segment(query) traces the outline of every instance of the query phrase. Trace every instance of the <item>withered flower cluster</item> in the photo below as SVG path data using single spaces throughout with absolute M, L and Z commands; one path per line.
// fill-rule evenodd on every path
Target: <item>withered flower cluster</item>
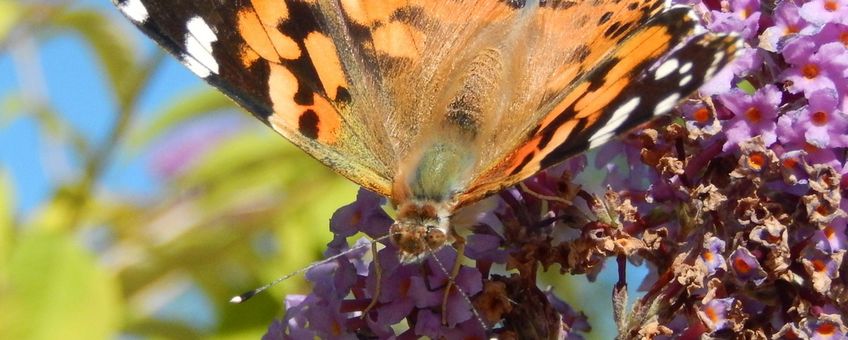
M 463 264 L 453 282 L 456 288 L 444 294 L 451 281 L 447 273 L 457 259 L 455 248 L 446 247 L 418 264 L 399 264 L 396 249 L 389 243 L 373 254 L 365 247 L 311 269 L 307 276 L 316 286 L 310 295 L 288 297 L 286 317 L 271 325 L 265 338 L 503 338 L 507 339 L 578 338 L 590 328 L 585 316 L 537 282 L 537 273 L 555 268 L 564 273 L 585 274 L 592 281 L 601 270 L 618 271 L 618 281 L 612 294 L 613 316 L 621 338 L 648 339 L 658 338 L 844 339 L 848 333 L 848 265 L 845 260 L 848 199 L 841 194 L 848 186 L 846 152 L 848 138 L 848 3 L 841 0 L 785 1 L 766 3 L 750 0 L 692 2 L 714 32 L 739 32 L 747 44 L 742 56 L 669 117 L 656 121 L 618 142 L 609 143 L 590 155 L 581 155 L 482 202 L 470 220 Z M 336 239 L 328 245 L 327 257 L 349 250 L 347 238 L 360 234 L 375 238 L 385 235 L 391 222 L 378 196 L 362 190 L 356 202 L 339 210 L 330 223 Z M 628 278 L 624 269 L 628 264 L 649 268 L 645 278 Z M 644 295 L 628 298 L 627 286 L 638 285 Z

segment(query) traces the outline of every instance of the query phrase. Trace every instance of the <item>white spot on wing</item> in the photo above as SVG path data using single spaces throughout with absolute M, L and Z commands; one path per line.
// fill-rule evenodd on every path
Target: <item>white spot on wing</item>
M 629 100 L 620 106 L 614 111 L 610 120 L 605 123 L 604 126 L 589 138 L 591 149 L 608 141 L 614 131 L 620 126 L 639 104 L 642 98 L 638 97 L 634 97 Z
M 592 149 L 601 145 L 602 145 L 608 141 L 612 136 L 612 132 L 608 132 L 602 135 L 596 134 L 592 136 L 592 139 L 590 139 L 590 143 L 588 149 Z
M 654 78 L 657 80 L 661 79 L 672 73 L 672 72 L 678 68 L 679 64 L 678 60 L 674 58 L 665 61 L 656 69 Z
M 137 23 L 142 23 L 147 20 L 149 15 L 147 10 L 141 0 L 129 0 L 123 3 L 119 3 L 118 6 L 119 10 L 123 12 L 128 18 Z
M 691 62 L 687 62 L 681 66 L 678 71 L 681 74 L 688 73 L 691 69 L 693 67 L 693 63 Z
M 679 86 L 682 87 L 686 85 L 692 80 L 692 76 L 687 74 L 679 81 Z
M 199 77 L 204 78 L 208 77 L 211 73 L 210 69 L 204 65 L 199 61 L 190 55 L 182 55 L 181 58 L 183 64 Z
M 673 108 L 677 103 L 681 96 L 677 93 L 673 93 L 662 100 L 658 103 L 654 110 L 654 115 L 659 115 L 667 112 Z
M 218 73 L 219 66 L 212 53 L 212 43 L 217 41 L 217 37 L 210 27 L 201 17 L 195 16 L 188 21 L 186 25 L 188 32 L 185 38 L 185 45 L 188 55 L 183 56 L 183 61 L 187 67 L 200 76 L 205 77 L 212 73 Z

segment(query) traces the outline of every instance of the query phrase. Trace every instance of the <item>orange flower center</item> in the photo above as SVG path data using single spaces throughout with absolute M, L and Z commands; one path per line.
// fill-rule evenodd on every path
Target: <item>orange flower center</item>
M 808 64 L 803 67 L 801 71 L 804 77 L 808 79 L 812 79 L 815 78 L 819 75 L 820 71 L 818 66 L 814 64 Z
M 816 330 L 817 334 L 825 335 L 829 336 L 834 334 L 836 329 L 836 327 L 831 323 L 822 323 Z
M 789 34 L 798 33 L 800 30 L 797 26 L 793 25 L 788 25 L 785 30 L 785 34 Z
M 803 148 L 804 150 L 805 151 L 809 153 L 817 152 L 819 149 L 818 147 L 814 145 L 809 143 L 805 143 Z
M 720 317 L 719 318 L 719 314 L 714 308 L 710 307 L 706 307 L 705 312 L 705 313 L 710 320 L 714 322 L 718 321 Z
M 776 235 L 768 234 L 767 241 L 772 244 L 775 244 L 780 242 L 781 241 L 781 237 L 778 235 Z
M 782 161 L 782 165 L 786 168 L 788 169 L 792 169 L 796 167 L 798 165 L 798 161 L 795 159 L 791 158 L 787 158 Z
M 748 163 L 749 167 L 756 170 L 760 170 L 761 169 L 765 166 L 766 162 L 766 157 L 763 153 L 759 152 L 755 152 L 751 154 L 750 154 L 748 158 Z
M 706 262 L 707 261 L 712 261 L 714 257 L 713 253 L 711 251 L 707 250 L 705 252 L 704 250 L 703 256 Z
M 840 33 L 839 39 L 843 44 L 848 45 L 848 31 L 847 31 Z
M 734 262 L 734 268 L 735 266 L 737 272 L 744 274 L 746 274 L 751 271 L 751 266 L 745 261 L 741 258 L 737 258 Z
M 758 109 L 754 107 L 751 107 L 746 110 L 744 114 L 747 120 L 751 121 L 751 122 L 755 123 L 759 122 L 762 118 L 762 112 Z
M 825 226 L 827 227 L 824 227 L 823 231 L 827 239 L 832 239 L 832 237 L 836 234 L 836 230 L 830 226 Z
M 826 263 L 823 261 L 819 259 L 815 259 L 817 260 L 813 260 L 811 264 L 816 272 L 821 272 L 825 270 L 826 268 Z
M 693 113 L 693 117 L 697 122 L 702 123 L 706 123 L 711 117 L 711 112 L 706 107 L 702 107 L 697 110 Z
M 823 205 L 820 205 L 814 210 L 818 213 L 822 215 L 830 215 L 831 211 L 830 210 L 827 206 Z
M 819 126 L 823 126 L 827 124 L 828 120 L 828 114 L 822 111 L 814 112 L 811 116 L 811 120 L 814 125 Z
M 333 334 L 335 336 L 340 336 L 342 333 L 342 327 L 337 321 L 333 320 L 331 326 L 331 334 Z
M 829 0 L 824 2 L 824 7 L 827 11 L 831 12 L 835 12 L 838 8 L 838 4 L 837 2 L 832 0 Z

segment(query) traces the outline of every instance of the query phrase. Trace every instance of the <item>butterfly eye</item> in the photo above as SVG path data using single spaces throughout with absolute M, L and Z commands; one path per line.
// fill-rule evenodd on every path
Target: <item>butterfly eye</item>
M 446 237 L 445 233 L 441 230 L 437 228 L 433 227 L 429 227 L 427 233 L 425 237 L 425 241 L 427 242 L 428 248 L 434 251 L 442 247 L 446 241 Z

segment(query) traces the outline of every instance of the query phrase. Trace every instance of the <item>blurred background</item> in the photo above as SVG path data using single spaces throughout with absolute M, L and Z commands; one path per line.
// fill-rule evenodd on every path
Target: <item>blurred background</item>
M 55 1 L 0 1 L 0 312 L 0 339 L 36 339 L 259 338 L 274 318 L 282 316 L 284 295 L 309 292 L 309 284 L 299 275 L 241 305 L 230 305 L 227 299 L 318 260 L 331 237 L 327 224 L 334 210 L 354 200 L 357 187 L 307 156 L 205 84 L 140 33 L 105 0 Z M 594 284 L 581 277 L 560 276 L 555 268 L 544 276 L 562 298 L 587 314 L 594 329 L 588 338 L 607 339 L 615 335 L 609 301 L 616 269 L 609 267 Z M 630 277 L 631 290 L 639 284 Z

